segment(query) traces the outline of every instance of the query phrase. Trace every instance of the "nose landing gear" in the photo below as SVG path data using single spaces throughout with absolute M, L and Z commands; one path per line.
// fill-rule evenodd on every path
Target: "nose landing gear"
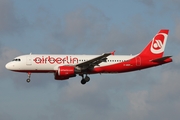
M 31 74 L 32 73 L 28 72 L 28 77 L 26 81 L 28 84 L 31 80 L 30 79 Z

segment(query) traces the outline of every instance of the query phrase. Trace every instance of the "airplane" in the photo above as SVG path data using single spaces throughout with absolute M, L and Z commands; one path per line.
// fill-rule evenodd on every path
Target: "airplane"
M 114 55 L 115 51 L 107 53 L 105 53 L 101 55 L 69 55 L 47 54 L 34 54 L 22 55 L 15 58 L 10 62 L 5 65 L 5 67 L 9 70 L 17 72 L 24 72 L 28 74 L 28 77 L 26 81 L 29 83 L 30 81 L 31 73 L 54 73 L 54 79 L 57 80 L 66 80 L 72 77 L 76 77 L 76 75 L 78 75 L 82 77 L 81 82 L 81 84 L 85 84 L 90 81 L 90 77 L 87 75 L 94 74 L 100 73 L 98 74 L 107 73 L 121 73 L 134 71 L 148 68 L 153 67 L 172 62 L 172 56 L 163 56 L 167 39 L 169 30 L 167 29 L 161 29 L 140 53 L 135 55 Z

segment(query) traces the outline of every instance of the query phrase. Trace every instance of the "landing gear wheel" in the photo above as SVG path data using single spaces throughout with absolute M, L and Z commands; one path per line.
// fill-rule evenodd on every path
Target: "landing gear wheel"
M 85 79 L 82 79 L 81 81 L 81 85 L 82 83 L 83 85 L 87 83 L 86 82 Z
M 28 84 L 30 81 L 29 77 L 26 81 Z
M 85 79 L 86 82 L 89 82 L 90 81 L 90 77 L 86 76 Z
M 26 81 L 28 84 L 30 82 L 30 78 L 31 74 L 32 73 L 28 72 L 28 77 Z
M 84 75 L 80 75 L 82 76 L 81 84 L 83 84 L 83 85 L 90 81 L 90 77 L 86 76 L 88 75 L 86 74 L 85 78 Z

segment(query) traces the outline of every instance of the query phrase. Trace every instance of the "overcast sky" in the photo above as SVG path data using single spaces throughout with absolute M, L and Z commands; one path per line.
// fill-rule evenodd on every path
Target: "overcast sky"
M 180 118 L 180 33 L 180 0 L 0 0 L 0 120 L 93 120 L 179 120 Z M 101 75 L 90 75 L 91 81 L 84 85 L 80 84 L 81 77 L 72 78 L 66 81 L 55 81 L 53 74 L 31 74 L 31 83 L 26 83 L 27 73 L 16 73 L 6 70 L 4 65 L 18 55 L 33 53 L 47 53 L 70 54 L 101 54 L 105 52 L 110 52 L 116 50 L 115 54 L 136 54 L 140 52 L 159 30 L 164 28 L 170 30 L 166 47 L 165 55 L 172 55 L 174 62 L 161 66 L 139 71 L 128 73 L 108 75 L 109 74 Z

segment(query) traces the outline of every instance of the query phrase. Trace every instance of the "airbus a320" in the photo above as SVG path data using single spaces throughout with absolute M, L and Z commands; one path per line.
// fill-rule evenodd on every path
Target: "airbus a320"
M 29 83 L 30 81 L 31 73 L 54 73 L 54 79 L 59 80 L 66 80 L 70 78 L 75 77 L 78 75 L 82 77 L 81 82 L 83 84 L 85 84 L 90 81 L 90 77 L 87 75 L 101 73 L 99 74 L 106 73 L 121 73 L 139 70 L 157 66 L 171 62 L 172 62 L 172 60 L 171 56 L 163 56 L 165 48 L 169 30 L 165 29 L 161 29 L 163 30 L 160 30 L 140 53 L 135 55 L 114 55 L 114 50 L 113 52 L 105 53 L 101 55 L 71 55 L 49 54 L 34 54 L 22 55 L 15 58 L 10 62 L 5 65 L 5 67 L 9 70 L 17 72 L 23 72 L 28 74 L 28 77 L 26 81 Z

